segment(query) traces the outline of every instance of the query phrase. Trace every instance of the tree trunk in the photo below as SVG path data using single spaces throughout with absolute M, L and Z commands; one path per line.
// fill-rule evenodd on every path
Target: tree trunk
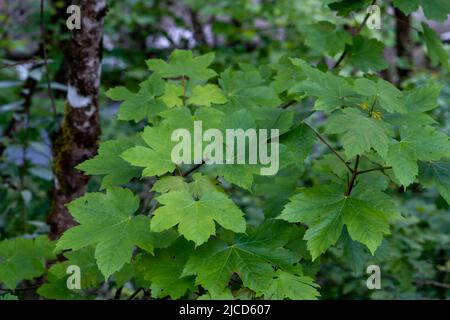
M 65 58 L 69 69 L 67 99 L 64 120 L 59 130 L 53 138 L 53 162 L 55 179 L 54 186 L 52 208 L 47 220 L 50 227 L 50 239 L 56 239 L 66 230 L 76 224 L 65 205 L 85 193 L 88 178 L 75 168 L 80 163 L 92 157 L 96 154 L 100 130 L 98 115 L 98 97 L 100 81 L 102 48 L 103 24 L 103 18 L 106 13 L 106 0 L 75 0 L 71 3 L 81 7 L 81 29 L 73 30 L 71 39 L 65 51 Z
M 412 58 L 412 50 L 413 48 L 411 34 L 410 17 L 405 15 L 402 11 L 395 7 L 396 40 L 396 49 L 397 57 L 405 60 L 409 64 L 411 64 Z M 399 83 L 410 75 L 410 68 L 403 68 L 397 65 L 398 84 Z

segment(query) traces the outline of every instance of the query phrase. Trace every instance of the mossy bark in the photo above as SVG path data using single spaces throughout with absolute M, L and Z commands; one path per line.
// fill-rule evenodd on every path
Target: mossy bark
M 68 85 L 76 95 L 77 99 L 86 102 L 80 105 L 69 94 L 65 110 L 64 120 L 59 130 L 53 138 L 53 153 L 55 184 L 54 183 L 52 208 L 47 220 L 50 227 L 50 238 L 57 239 L 66 230 L 76 224 L 65 205 L 85 193 L 89 178 L 76 169 L 76 165 L 96 155 L 100 130 L 98 114 L 98 97 L 100 81 L 100 69 L 102 54 L 103 18 L 106 12 L 106 4 L 104 0 L 79 0 L 72 3 L 81 7 L 81 29 L 73 30 L 71 39 L 65 51 L 65 58 L 69 69 L 68 80 Z

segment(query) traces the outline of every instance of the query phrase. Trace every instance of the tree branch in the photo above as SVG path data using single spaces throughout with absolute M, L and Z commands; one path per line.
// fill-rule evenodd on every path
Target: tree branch
M 144 289 L 141 287 L 139 288 L 132 293 L 132 294 L 128 299 L 128 300 L 132 300 Z
M 345 160 L 329 143 L 321 136 L 319 132 L 318 132 L 308 124 L 306 123 L 305 123 L 315 134 L 321 142 L 322 142 L 330 149 L 347 168 L 353 175 L 354 171 Z
M 25 64 L 31 64 L 33 66 L 38 63 L 37 59 L 33 58 L 32 59 L 24 60 L 9 64 L 5 64 L 1 66 L 0 65 L 0 69 L 6 69 L 4 68 L 14 67 Z
M 280 106 L 280 108 L 285 109 L 286 109 L 290 106 L 296 103 L 298 101 L 292 100 L 287 102 L 286 103 Z
M 187 105 L 186 104 L 186 80 L 184 76 L 181 77 L 182 82 L 183 94 L 182 96 L 183 106 Z
M 359 165 L 360 157 L 361 156 L 357 155 L 354 168 L 353 171 L 353 173 L 348 184 L 347 189 L 345 193 L 345 196 L 349 196 L 350 195 L 355 183 L 358 172 L 357 170 Z
M 186 177 L 190 175 L 190 174 L 198 169 L 205 164 L 204 163 L 203 161 L 202 163 L 198 164 L 195 165 L 185 172 L 181 174 L 182 177 Z
M 386 167 L 381 167 L 373 168 L 365 170 L 358 171 L 357 174 L 357 175 L 366 173 L 376 171 L 382 171 L 392 169 L 392 167 L 388 166 Z
M 61 125 L 58 118 L 55 101 L 51 87 L 50 80 L 47 55 L 46 49 L 45 29 L 44 20 L 44 0 L 40 0 L 40 26 L 42 46 L 42 55 L 44 62 L 45 71 L 46 75 L 47 85 L 48 96 L 49 96 L 51 102 L 51 106 L 53 114 L 55 121 L 58 125 L 59 126 Z
M 340 56 L 336 62 L 331 69 L 333 69 L 337 68 L 344 59 L 348 53 L 347 49 L 345 49 Z M 370 16 L 370 13 L 367 13 L 364 18 L 364 19 L 357 29 L 355 35 L 355 36 L 359 34 L 363 28 L 367 21 Z M 376 4 L 376 0 L 373 0 L 371 4 L 372 5 Z

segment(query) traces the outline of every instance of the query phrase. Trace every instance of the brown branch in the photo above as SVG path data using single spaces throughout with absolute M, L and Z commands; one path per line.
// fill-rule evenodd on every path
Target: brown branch
M 205 164 L 204 163 L 203 161 L 202 163 L 198 164 L 195 165 L 185 172 L 181 174 L 182 177 L 186 177 L 190 175 L 190 174 L 198 169 Z
M 0 291 L 7 292 L 11 292 L 11 293 L 23 291 L 27 291 L 37 289 L 41 286 L 37 285 L 39 286 L 33 286 L 21 288 L 11 289 L 4 289 L 0 288 Z
M 132 294 L 128 299 L 128 300 L 132 300 L 144 289 L 141 287 L 139 288 L 132 293 Z
M 50 80 L 47 55 L 46 48 L 45 29 L 44 20 L 44 0 L 40 0 L 40 26 L 42 46 L 42 55 L 44 62 L 45 71 L 46 75 L 47 85 L 48 96 L 49 96 L 51 102 L 51 106 L 53 114 L 55 121 L 58 125 L 59 126 L 61 125 L 58 118 L 56 106 L 55 101 L 51 87 Z
M 182 82 L 183 94 L 182 98 L 183 104 L 184 107 L 186 104 L 186 80 L 184 76 L 182 76 L 181 78 Z
M 208 45 L 206 38 L 206 36 L 203 29 L 202 23 L 201 23 L 199 18 L 197 12 L 191 9 L 188 9 L 188 10 L 190 17 L 193 30 L 193 34 L 194 38 L 199 45 L 203 45 L 204 46 Z
M 308 124 L 306 123 L 305 123 L 315 134 L 321 142 L 322 142 L 328 147 L 347 168 L 353 175 L 354 171 L 340 154 L 321 136 L 319 132 L 318 132 Z
M 386 167 L 381 167 L 373 168 L 365 170 L 358 171 L 357 174 L 357 175 L 366 173 L 376 171 L 382 171 L 392 169 L 392 167 L 388 166 Z
M 285 109 L 286 109 L 290 106 L 296 103 L 298 101 L 292 100 L 287 102 L 286 103 L 280 106 L 280 108 Z
M 123 286 L 119 287 L 116 291 L 114 296 L 114 300 L 120 300 L 121 294 L 122 294 Z
M 357 155 L 354 168 L 353 171 L 353 173 L 348 184 L 347 189 L 345 193 L 345 196 L 349 196 L 350 195 L 355 183 L 358 172 L 357 170 L 359 165 L 360 157 L 361 156 Z

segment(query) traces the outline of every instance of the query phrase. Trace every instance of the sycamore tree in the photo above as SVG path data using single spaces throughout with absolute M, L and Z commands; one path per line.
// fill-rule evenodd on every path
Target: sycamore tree
M 383 57 L 384 43 L 363 32 L 370 16 L 366 15 L 362 22 L 350 30 L 329 21 L 318 21 L 305 28 L 305 44 L 329 62 L 317 64 L 301 56 L 284 55 L 275 62 L 267 64 L 241 64 L 237 67 L 221 68 L 215 62 L 220 53 L 197 54 L 187 50 L 174 50 L 167 59 L 150 59 L 145 62 L 149 72 L 136 91 L 122 86 L 111 88 L 105 94 L 112 100 L 121 102 L 117 119 L 140 129 L 137 133 L 102 142 L 96 156 L 76 167 L 85 174 L 102 177 L 99 190 L 87 193 L 66 205 L 77 225 L 65 231 L 58 241 L 50 241 L 43 237 L 32 239 L 15 238 L 0 242 L 0 283 L 12 291 L 22 281 L 42 277 L 37 294 L 48 299 L 91 299 L 104 282 L 114 290 L 118 299 L 124 287 L 131 289 L 130 299 L 142 294 L 151 298 L 229 299 L 318 299 L 322 294 L 316 275 L 322 256 L 340 244 L 363 247 L 375 256 L 395 224 L 404 219 L 393 189 L 407 190 L 412 184 L 434 189 L 450 204 L 450 144 L 448 135 L 439 129 L 431 111 L 437 107 L 442 86 L 431 82 L 418 87 L 404 89 L 391 82 L 379 72 L 388 67 Z M 279 166 L 275 175 L 261 175 L 262 163 L 210 163 L 204 156 L 196 163 L 174 163 L 172 154 L 179 141 L 173 139 L 173 132 L 183 127 L 194 136 L 195 121 L 201 121 L 204 129 L 216 129 L 220 134 L 232 129 L 278 130 Z M 424 21 L 415 34 L 425 46 L 431 62 L 446 72 L 449 68 L 447 55 L 436 32 Z M 427 19 L 442 21 L 446 19 L 450 6 L 446 1 L 408 1 L 394 0 L 393 5 L 407 16 L 421 7 Z M 346 15 L 353 10 L 365 10 L 373 1 L 326 1 L 338 15 Z M 257 197 L 262 209 L 256 220 L 237 197 L 238 193 Z M 78 266 L 81 271 L 79 288 L 68 288 L 68 266 Z M 273 137 L 258 142 L 270 150 L 273 146 Z M 58 261 L 45 269 L 45 262 L 58 257 Z M 204 155 L 209 143 L 202 143 L 199 154 Z M 314 178 L 304 183 L 305 171 Z M 327 151 L 317 154 L 317 146 L 322 146 Z M 194 143 L 188 147 L 190 151 L 198 146 Z M 244 147 L 256 142 L 249 139 Z

